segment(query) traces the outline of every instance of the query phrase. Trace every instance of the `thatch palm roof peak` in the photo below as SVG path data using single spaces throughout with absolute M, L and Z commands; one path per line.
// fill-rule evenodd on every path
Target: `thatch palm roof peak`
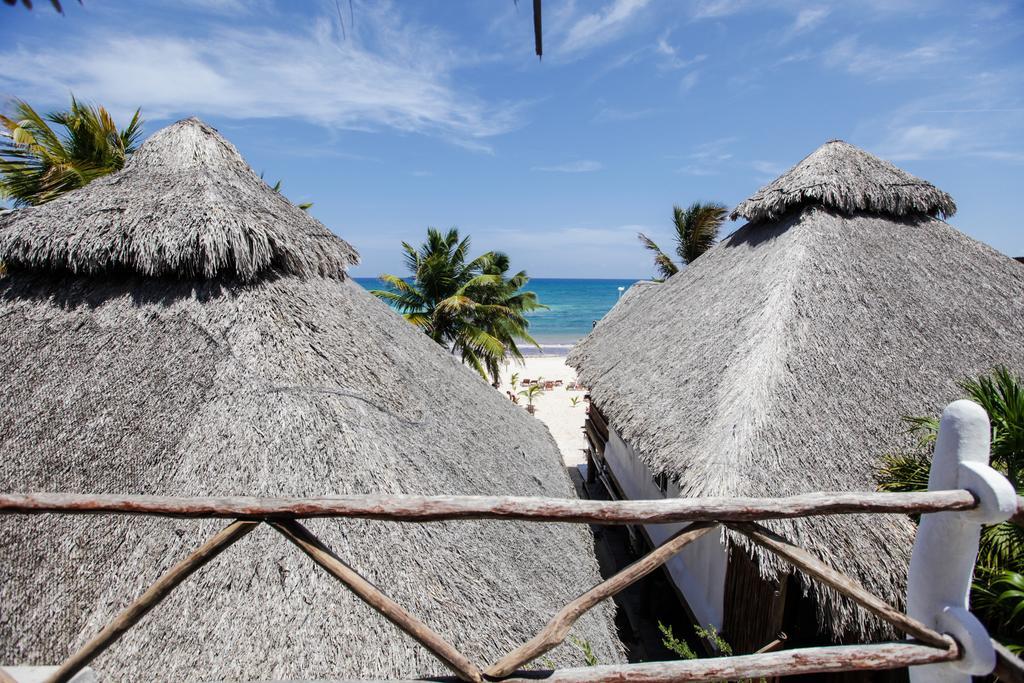
M 247 164 L 237 149 L 209 125 L 194 117 L 181 120 L 153 134 L 129 159 L 125 168 L 47 203 L 8 214 L 0 225 L 0 260 L 20 268 L 90 274 L 121 272 L 192 279 L 227 277 L 250 283 L 269 270 L 297 276 L 344 277 L 346 266 L 359 262 L 356 250 L 264 182 Z
M 956 213 L 956 206 L 951 196 L 926 181 L 911 175 L 894 165 L 842 140 L 834 139 L 825 143 L 785 173 L 736 207 L 729 217 L 733 220 L 743 217 L 751 223 L 777 219 L 790 210 L 805 205 L 819 205 L 846 214 L 865 212 L 892 217 L 925 216 L 946 218 Z

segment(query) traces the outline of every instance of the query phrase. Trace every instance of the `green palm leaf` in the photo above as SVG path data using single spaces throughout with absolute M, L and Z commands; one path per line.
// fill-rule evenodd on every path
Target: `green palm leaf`
M 484 377 L 497 382 L 502 364 L 509 358 L 523 358 L 516 342 L 538 345 L 528 332 L 529 322 L 525 314 L 545 307 L 538 301 L 535 293 L 523 290 L 530 280 L 524 270 L 509 276 L 510 258 L 502 252 L 487 252 L 470 259 L 471 239 L 461 237 L 455 227 L 444 232 L 432 227 L 427 229 L 426 241 L 417 246 L 402 242 L 404 264 L 413 277 L 411 282 L 393 275 L 383 275 L 379 278 L 388 288 L 371 292 L 392 306 L 437 342 L 450 350 Z
M 142 122 L 138 109 L 125 129 L 118 130 L 111 116 L 104 108 L 83 105 L 72 96 L 71 109 L 42 116 L 24 101 L 15 99 L 11 116 L 0 116 L 0 196 L 10 199 L 18 206 L 41 204 L 103 176 L 121 169 L 141 140 Z M 63 127 L 63 133 L 58 133 L 50 124 Z
M 677 239 L 677 254 L 684 264 L 689 264 L 713 246 L 717 241 L 719 232 L 727 214 L 727 209 L 723 204 L 695 202 L 684 210 L 678 206 L 673 206 L 673 222 Z
M 1012 651 L 1019 652 L 1023 649 L 1024 615 L 1024 529 L 1010 522 L 987 526 L 982 529 L 971 597 L 972 606 L 993 637 L 1002 642 Z M 989 416 L 992 430 L 990 460 L 991 466 L 1005 474 L 1017 490 L 1021 491 L 1021 474 L 1024 469 L 1024 382 L 1007 369 L 1000 367 L 980 377 L 963 381 L 960 385 L 967 395 L 985 409 Z M 909 452 L 883 455 L 877 474 L 878 489 L 892 491 L 927 490 L 931 460 L 939 425 L 937 417 L 904 418 L 911 426 L 910 431 L 918 435 L 916 448 Z
M 655 253 L 654 262 L 660 279 L 667 279 L 678 272 L 679 269 L 669 256 L 663 252 L 659 246 L 651 239 L 643 233 L 638 233 L 638 237 L 643 244 L 645 248 Z

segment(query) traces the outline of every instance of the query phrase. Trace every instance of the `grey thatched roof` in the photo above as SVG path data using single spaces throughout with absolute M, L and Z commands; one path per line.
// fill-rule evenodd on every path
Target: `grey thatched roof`
M 611 310 L 622 309 L 630 307 L 635 301 L 644 296 L 647 292 L 657 288 L 661 283 L 657 281 L 649 280 L 641 280 L 633 283 L 620 297 Z
M 937 414 L 946 403 L 962 396 L 955 382 L 1002 364 L 1024 371 L 1024 270 L 1011 259 L 928 216 L 896 218 L 864 213 L 849 215 L 810 205 L 775 223 L 747 224 L 659 287 L 648 287 L 626 305 L 616 306 L 568 357 L 615 429 L 655 473 L 667 473 L 679 481 L 684 496 L 775 496 L 825 490 L 874 490 L 874 470 L 881 454 L 912 445 L 901 416 Z M 895 604 L 902 604 L 914 526 L 904 516 L 845 516 L 786 521 L 771 525 Z M 818 606 L 822 630 L 835 637 L 886 635 L 886 630 L 829 590 L 805 582 Z M 779 565 L 762 553 L 757 553 L 767 574 Z
M 0 368 L 4 399 L 0 406 L 0 490 L 131 494 L 313 496 L 356 493 L 499 494 L 566 497 L 574 495 L 556 445 L 544 425 L 510 402 L 350 279 L 275 270 L 245 284 L 236 278 L 153 278 L 135 274 L 76 275 L 43 262 L 24 264 L 0 279 Z M 411 677 L 445 670 L 416 643 L 385 621 L 268 527 L 246 537 L 182 585 L 92 665 L 107 682 Z M 478 662 L 489 662 L 528 639 L 566 602 L 600 579 L 587 526 L 466 521 L 407 525 L 373 521 L 312 520 L 307 525 L 347 562 Z M 53 664 L 83 644 L 158 576 L 224 525 L 219 521 L 44 515 L 0 518 L 0 663 Z M 575 636 L 590 643 L 603 662 L 623 661 L 609 605 L 581 619 Z M 302 213 L 286 212 L 292 223 L 271 226 L 286 239 L 311 225 Z M 550 655 L 560 665 L 583 664 L 579 650 L 567 644 Z M 171 128 L 190 135 L 211 130 L 195 122 Z M 315 263 L 319 250 L 292 252 L 300 263 Z M 146 224 L 159 231 L 158 215 Z
M 730 215 L 732 221 L 742 217 L 751 222 L 776 220 L 797 206 L 820 205 L 845 214 L 861 211 L 894 216 L 922 215 L 949 217 L 956 213 L 956 205 L 951 197 L 928 182 L 915 177 L 883 160 L 841 140 L 833 140 L 820 147 L 784 174 L 738 205 Z
M 268 269 L 301 276 L 343 277 L 347 265 L 358 263 L 357 251 L 261 180 L 244 161 L 237 149 L 206 124 L 192 117 L 154 133 L 130 158 L 124 169 L 43 205 L 27 208 L 0 218 L 0 260 L 16 267 L 42 267 L 86 274 L 128 272 L 154 276 L 197 277 L 232 276 L 241 281 L 251 281 Z

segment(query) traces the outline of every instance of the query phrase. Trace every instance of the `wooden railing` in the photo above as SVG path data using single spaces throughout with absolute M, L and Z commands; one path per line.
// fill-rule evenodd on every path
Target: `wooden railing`
M 201 498 L 57 494 L 49 493 L 0 495 L 0 513 L 134 514 L 184 518 L 230 518 L 234 521 L 166 573 L 60 667 L 49 683 L 64 683 L 115 642 L 191 574 L 263 523 L 280 533 L 373 608 L 422 645 L 462 680 L 473 681 L 488 679 L 571 681 L 599 681 L 612 677 L 622 681 L 703 681 L 840 671 L 885 669 L 956 660 L 961 654 L 956 641 L 897 610 L 850 579 L 753 520 L 823 515 L 874 513 L 925 513 L 974 510 L 978 500 L 966 489 L 912 493 L 817 493 L 785 498 L 718 498 L 612 502 L 566 499 L 465 496 L 344 496 L 314 499 L 229 497 Z M 589 590 L 560 610 L 534 638 L 484 669 L 352 569 L 300 523 L 301 518 L 356 517 L 412 523 L 462 519 L 489 519 L 606 524 L 637 524 L 687 522 L 691 524 L 633 564 Z M 714 528 L 720 523 L 774 553 L 808 575 L 828 585 L 914 639 L 910 642 L 807 648 L 759 654 L 699 660 L 600 666 L 544 672 L 518 670 L 564 641 L 572 625 L 588 610 L 658 568 L 689 544 Z
M 913 595 L 915 572 L 933 588 L 935 581 L 968 582 L 968 577 L 929 574 L 936 567 L 915 570 L 918 554 L 928 558 L 945 551 L 957 553 L 957 532 L 976 548 L 980 524 L 1024 515 L 1024 499 L 1017 497 L 1002 476 L 978 462 L 978 454 L 989 450 L 958 432 L 944 413 L 933 469 L 933 480 L 961 471 L 963 487 L 912 493 L 816 493 L 780 498 L 712 498 L 606 502 L 589 500 L 475 496 L 388 496 L 356 495 L 316 498 L 191 497 L 90 495 L 42 493 L 0 495 L 0 514 L 130 514 L 185 518 L 225 518 L 233 521 L 186 558 L 182 559 L 59 667 L 48 683 L 67 683 L 194 572 L 255 529 L 266 525 L 286 538 L 352 592 L 431 653 L 460 680 L 479 682 L 485 680 L 599 682 L 716 681 L 831 672 L 880 670 L 933 664 L 992 669 L 993 662 L 1004 681 L 1024 681 L 1024 664 L 992 643 L 969 614 L 960 621 L 984 637 L 962 642 L 939 630 L 937 612 L 922 615 L 929 624 L 894 608 L 856 582 L 757 522 L 765 520 L 824 515 L 879 513 L 922 514 L 911 570 L 911 607 L 921 613 L 957 605 L 930 605 Z M 364 518 L 407 523 L 475 519 L 612 524 L 690 523 L 633 564 L 594 586 L 558 611 L 538 634 L 488 666 L 481 666 L 363 577 L 300 523 L 303 518 Z M 834 589 L 911 638 L 904 642 L 802 648 L 709 659 L 610 665 L 543 671 L 521 669 L 564 641 L 574 623 L 591 608 L 659 568 L 683 548 L 720 525 L 743 536 L 810 577 Z M 927 529 L 949 521 L 955 515 L 956 533 L 942 533 L 943 547 L 929 544 Z M 958 677 L 945 668 L 945 680 L 970 680 Z

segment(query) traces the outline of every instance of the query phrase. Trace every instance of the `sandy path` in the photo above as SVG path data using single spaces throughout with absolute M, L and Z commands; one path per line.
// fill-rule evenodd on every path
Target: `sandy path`
M 536 407 L 535 417 L 546 424 L 553 436 L 561 452 L 565 464 L 570 467 L 585 462 L 584 450 L 587 445 L 582 431 L 586 415 L 583 391 L 569 391 L 566 387 L 576 380 L 576 371 L 565 364 L 565 356 L 527 356 L 524 364 L 513 363 L 506 367 L 502 374 L 502 384 L 499 390 L 503 393 L 511 390 L 517 393 L 525 388 L 520 385 L 513 389 L 509 382 L 512 373 L 517 373 L 519 384 L 525 378 L 536 380 L 541 377 L 547 380 L 563 380 L 563 385 L 537 395 L 533 400 Z M 525 396 L 519 396 L 519 404 L 525 407 L 527 400 Z M 580 399 L 574 407 L 571 401 L 574 397 Z

